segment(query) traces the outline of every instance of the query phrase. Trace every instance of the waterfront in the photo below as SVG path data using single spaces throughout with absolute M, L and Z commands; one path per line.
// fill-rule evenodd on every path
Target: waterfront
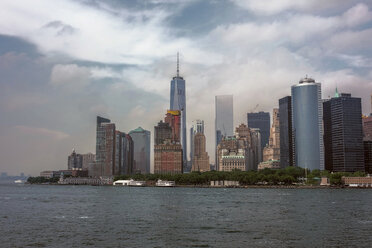
M 372 218 L 372 190 L 364 189 L 274 189 L 252 188 L 244 189 L 236 188 L 162 188 L 148 187 L 142 188 L 114 187 L 0 184 L 0 237 L 1 247 L 180 247 L 370 247 L 371 242 Z

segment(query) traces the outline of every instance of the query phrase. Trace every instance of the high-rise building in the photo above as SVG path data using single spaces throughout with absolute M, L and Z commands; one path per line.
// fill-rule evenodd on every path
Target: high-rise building
M 71 155 L 68 156 L 68 170 L 77 169 L 82 169 L 83 163 L 83 158 L 81 154 L 77 154 L 75 151 L 75 149 L 73 149 Z
M 293 145 L 292 140 L 293 142 L 292 135 L 293 132 L 292 127 L 292 113 L 291 100 L 291 96 L 287 96 L 280 99 L 279 102 L 279 119 L 280 141 L 280 168 L 284 168 L 288 166 L 293 166 Z
M 194 150 L 192 164 L 192 171 L 199 171 L 201 172 L 210 171 L 209 157 L 207 152 L 206 151 L 206 139 L 204 134 L 200 132 L 197 132 L 193 138 L 194 142 Z
M 276 161 L 278 165 L 279 164 L 280 156 L 280 140 L 279 119 L 279 109 L 274 108 L 276 109 L 273 109 L 273 122 L 270 131 L 269 143 L 266 145 L 263 151 L 263 160 L 264 162 L 271 161 Z
M 321 93 L 321 83 L 316 83 L 314 79 L 309 78 L 305 78 L 300 80 L 299 84 L 291 86 L 292 96 L 292 117 L 293 139 L 295 157 L 294 158 L 294 165 L 311 170 L 318 169 L 324 170 L 324 156 L 323 135 L 322 114 L 323 116 Z
M 362 121 L 363 125 L 363 130 L 364 138 L 368 139 L 368 140 L 372 139 L 372 115 L 367 117 L 365 116 L 364 115 Z
M 204 121 L 202 120 L 195 120 L 194 122 L 193 120 L 192 127 L 190 129 L 190 161 L 194 160 L 193 159 L 194 147 L 194 137 L 196 133 L 200 133 L 204 134 Z
M 260 137 L 257 133 L 259 134 L 257 130 L 252 130 L 244 124 L 240 124 L 236 129 L 236 136 L 231 136 L 223 137 L 221 141 L 217 147 L 217 159 L 216 168 L 221 171 L 230 171 L 236 169 L 244 171 L 253 170 L 257 170 L 258 160 L 257 152 L 261 153 L 260 146 Z
M 185 80 L 179 74 L 179 55 L 177 52 L 177 75 L 171 80 L 170 97 L 170 109 L 173 110 L 179 110 L 180 112 L 181 126 L 181 134 L 180 132 L 181 143 L 183 151 L 183 164 L 184 168 L 186 167 L 187 159 L 187 149 L 186 126 L 186 95 Z
M 127 174 L 132 173 L 133 163 L 133 142 L 130 136 L 126 134 L 116 130 L 115 124 L 110 122 L 110 120 L 97 116 L 97 127 L 96 150 L 96 162 L 89 165 L 89 176 L 104 176 L 111 177 L 116 175 Z
M 122 137 L 122 157 L 120 173 L 122 175 L 129 175 L 135 173 L 134 168 L 134 143 L 132 137 L 128 134 L 123 134 Z
M 233 120 L 233 95 L 220 95 L 215 97 L 215 147 L 217 148 L 218 145 L 221 141 L 223 137 L 226 137 L 233 136 L 233 127 L 234 129 Z M 216 151 L 215 156 L 215 167 L 218 171 L 218 155 Z
M 247 115 L 247 119 L 248 127 L 251 128 L 256 128 L 260 129 L 261 135 L 261 147 L 262 149 L 267 145 L 269 141 L 270 131 L 270 116 L 269 112 L 261 112 L 263 111 L 256 113 L 248 113 Z
M 150 172 L 150 149 L 151 135 L 150 131 L 145 130 L 141 127 L 137 127 L 139 128 L 133 130 L 129 132 L 129 134 L 133 140 L 134 146 L 134 170 L 136 173 L 139 172 L 143 174 L 149 174 Z
M 164 122 L 161 120 L 158 124 L 154 129 L 154 143 L 155 145 L 162 144 L 167 140 L 171 140 L 172 138 L 172 129 L 168 123 Z
M 216 142 L 216 147 L 223 137 L 233 136 L 234 132 L 233 117 L 233 95 L 220 95 L 215 97 L 215 120 Z
M 167 123 L 168 123 L 172 130 L 172 141 L 177 142 L 181 142 L 181 111 L 177 110 L 168 110 L 166 116 L 164 120 L 166 124 Z
M 337 94 L 337 96 L 325 101 L 323 105 L 324 141 L 325 159 L 325 169 L 334 172 L 348 172 L 365 171 L 364 160 L 363 133 L 362 124 L 361 99 L 353 97 L 349 94 Z
M 94 163 L 96 159 L 96 158 L 95 154 L 88 152 L 90 153 L 82 154 L 82 161 L 83 159 L 82 165 L 82 169 L 84 170 L 88 170 L 89 166 L 89 164 Z
M 372 174 L 372 140 L 365 140 L 363 141 L 364 147 L 364 154 L 365 170 L 367 173 Z
M 155 132 L 154 137 L 155 141 L 154 150 L 154 173 L 161 174 L 174 174 L 183 173 L 183 153 L 182 146 L 180 143 L 179 115 L 173 114 L 168 111 L 165 118 L 165 122 L 160 121 L 157 126 L 154 127 Z

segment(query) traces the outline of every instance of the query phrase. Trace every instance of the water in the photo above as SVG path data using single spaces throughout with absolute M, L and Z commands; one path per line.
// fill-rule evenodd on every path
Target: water
M 116 187 L 71 186 L 24 185 L 0 185 L 0 247 L 372 247 L 372 190 L 364 189 L 245 189 L 201 188 L 138 188 Z

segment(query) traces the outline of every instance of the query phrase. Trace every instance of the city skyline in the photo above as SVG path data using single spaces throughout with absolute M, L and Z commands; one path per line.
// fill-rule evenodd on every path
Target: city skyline
M 182 1 L 178 4 L 164 1 L 144 1 L 95 3 L 88 1 L 62 1 L 55 3 L 41 0 L 33 3 L 34 9 L 23 2 L 5 0 L 0 3 L 2 11 L 0 18 L 0 113 L 3 117 L 0 121 L 0 144 L 1 170 L 10 174 L 25 173 L 35 175 L 41 170 L 65 168 L 66 157 L 74 147 L 81 153 L 95 152 L 95 119 L 98 114 L 114 121 L 119 130 L 132 130 L 140 126 L 151 131 L 169 105 L 169 82 L 174 75 L 177 51 L 181 51 L 182 77 L 187 81 L 187 130 L 191 127 L 192 121 L 198 119 L 204 120 L 207 151 L 214 164 L 214 96 L 228 94 L 234 95 L 234 128 L 241 123 L 246 123 L 246 114 L 258 104 L 258 111 L 271 112 L 272 108 L 278 107 L 278 100 L 290 94 L 290 87 L 307 74 L 322 83 L 322 99 L 332 96 L 336 85 L 340 92 L 347 92 L 362 99 L 362 111 L 366 116 L 371 112 L 370 97 L 372 87 L 371 60 L 372 25 L 371 2 L 365 1 L 330 2 L 323 5 L 321 1 L 284 4 L 281 0 L 265 9 L 256 1 L 248 1 L 246 5 L 240 1 Z M 97 21 L 95 25 L 88 25 L 83 20 L 93 18 Z M 225 15 L 215 16 L 216 11 Z M 110 38 L 102 41 L 101 36 Z

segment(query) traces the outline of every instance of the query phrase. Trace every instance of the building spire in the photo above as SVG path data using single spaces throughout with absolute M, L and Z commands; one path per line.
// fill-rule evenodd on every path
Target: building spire
M 177 77 L 179 77 L 179 52 L 177 52 Z
M 339 95 L 337 85 L 336 86 L 334 98 L 335 96 L 336 98 L 340 96 Z

